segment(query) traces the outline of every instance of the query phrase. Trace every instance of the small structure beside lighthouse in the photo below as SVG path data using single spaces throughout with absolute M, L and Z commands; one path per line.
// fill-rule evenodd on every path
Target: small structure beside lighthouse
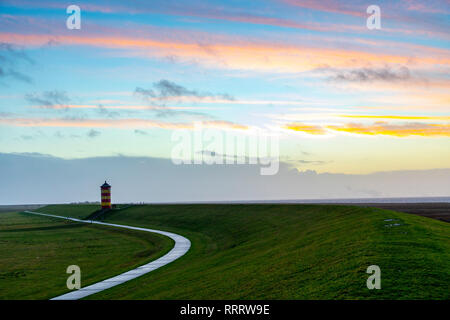
M 105 183 L 100 187 L 101 189 L 101 208 L 104 209 L 111 209 L 111 187 L 105 180 Z

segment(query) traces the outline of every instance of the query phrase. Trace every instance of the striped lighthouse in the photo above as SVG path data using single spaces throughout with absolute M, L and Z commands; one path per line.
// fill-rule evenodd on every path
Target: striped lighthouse
M 100 187 L 101 189 L 101 205 L 102 209 L 111 209 L 111 187 L 105 180 L 105 183 Z

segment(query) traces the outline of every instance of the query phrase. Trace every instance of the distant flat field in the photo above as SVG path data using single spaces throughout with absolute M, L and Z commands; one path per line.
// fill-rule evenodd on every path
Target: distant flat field
M 437 203 L 433 202 L 429 202 L 425 203 L 365 203 L 357 204 L 355 205 L 366 207 L 377 207 L 377 208 L 393 210 L 402 212 L 415 214 L 443 221 L 450 222 L 450 203 L 448 202 Z
M 36 205 L 30 204 L 28 205 L 0 205 L 0 213 L 5 212 L 16 212 L 28 210 L 34 210 L 44 206 L 46 205 Z
M 67 292 L 66 281 L 69 276 L 66 272 L 68 265 L 78 265 L 81 269 L 81 285 L 85 286 L 100 281 L 136 267 L 154 259 L 164 254 L 173 246 L 172 240 L 166 237 L 148 233 L 116 228 L 78 223 L 21 213 L 1 213 L 0 221 L 0 299 L 48 299 Z M 67 211 L 61 209 L 57 212 L 51 212 L 63 215 Z M 71 213 L 78 215 L 82 210 L 78 208 Z

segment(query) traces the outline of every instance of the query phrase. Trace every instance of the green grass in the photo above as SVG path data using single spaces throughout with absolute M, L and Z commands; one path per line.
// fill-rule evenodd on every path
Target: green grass
M 81 269 L 81 285 L 85 286 L 100 281 L 136 267 L 165 254 L 174 245 L 172 240 L 162 236 L 149 233 L 81 223 L 76 223 L 22 213 L 0 213 L 0 299 L 48 299 L 67 292 L 66 281 L 69 276 L 66 272 L 66 268 L 70 265 L 78 265 Z M 87 210 L 86 206 L 72 210 L 60 206 L 58 211 L 54 206 L 49 206 L 45 212 L 61 215 L 75 214 L 80 215 Z
M 171 231 L 188 237 L 192 243 L 191 250 L 184 256 L 170 264 L 141 277 L 89 297 L 87 299 L 450 299 L 450 224 L 418 216 L 372 208 L 330 205 L 160 205 L 134 206 L 122 211 L 112 211 L 104 221 Z M 366 286 L 367 275 L 366 270 L 369 265 L 378 265 L 381 269 L 381 290 L 368 290 Z M 66 206 L 51 206 L 53 214 L 69 213 Z M 400 223 L 400 226 L 386 227 L 393 223 Z M 384 219 L 397 219 L 392 223 Z M 41 211 L 50 213 L 45 207 Z M 108 259 L 103 255 L 99 260 Z
M 185 257 L 142 277 L 89 297 L 91 299 L 449 299 L 450 290 L 450 225 L 443 222 L 408 214 L 371 208 L 325 205 L 156 205 L 129 208 L 125 211 L 112 213 L 105 221 L 168 230 L 187 236 L 192 242 L 192 247 Z M 367 275 L 366 270 L 369 265 L 378 265 L 381 269 L 381 290 L 368 290 L 366 286 Z M 386 227 L 389 218 L 393 218 L 402 226 Z
M 92 204 L 79 204 L 75 205 L 50 205 L 31 211 L 39 212 L 56 215 L 67 217 L 71 217 L 79 219 L 83 219 L 87 217 L 96 210 L 100 209 L 100 205 Z

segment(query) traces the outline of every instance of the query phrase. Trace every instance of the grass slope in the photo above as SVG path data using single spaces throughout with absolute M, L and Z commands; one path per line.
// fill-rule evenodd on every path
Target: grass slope
M 105 220 L 110 222 L 168 230 L 187 236 L 192 242 L 192 248 L 186 255 L 173 263 L 144 276 L 90 297 L 92 299 L 450 299 L 450 224 L 409 214 L 371 208 L 329 205 L 155 205 L 133 207 L 121 212 L 113 212 Z M 366 270 L 369 265 L 378 265 L 381 269 L 381 290 L 368 290 L 366 286 L 367 275 Z M 397 222 L 401 226 L 385 226 Z
M 74 264 L 81 267 L 81 283 L 83 287 L 129 270 L 156 258 L 168 251 L 173 245 L 173 241 L 165 237 L 153 234 L 109 227 L 70 222 L 27 214 L 11 213 L 0 213 L 0 299 L 48 299 L 67 292 L 66 281 L 69 275 L 65 273 L 67 267 Z M 83 206 L 70 211 L 70 206 L 59 206 L 57 211 L 55 205 L 41 211 L 61 215 L 80 215 L 90 210 Z
M 90 214 L 99 209 L 100 205 L 90 204 L 78 204 L 74 205 L 49 205 L 32 211 L 67 217 L 71 217 L 79 219 L 83 219 L 89 216 Z

